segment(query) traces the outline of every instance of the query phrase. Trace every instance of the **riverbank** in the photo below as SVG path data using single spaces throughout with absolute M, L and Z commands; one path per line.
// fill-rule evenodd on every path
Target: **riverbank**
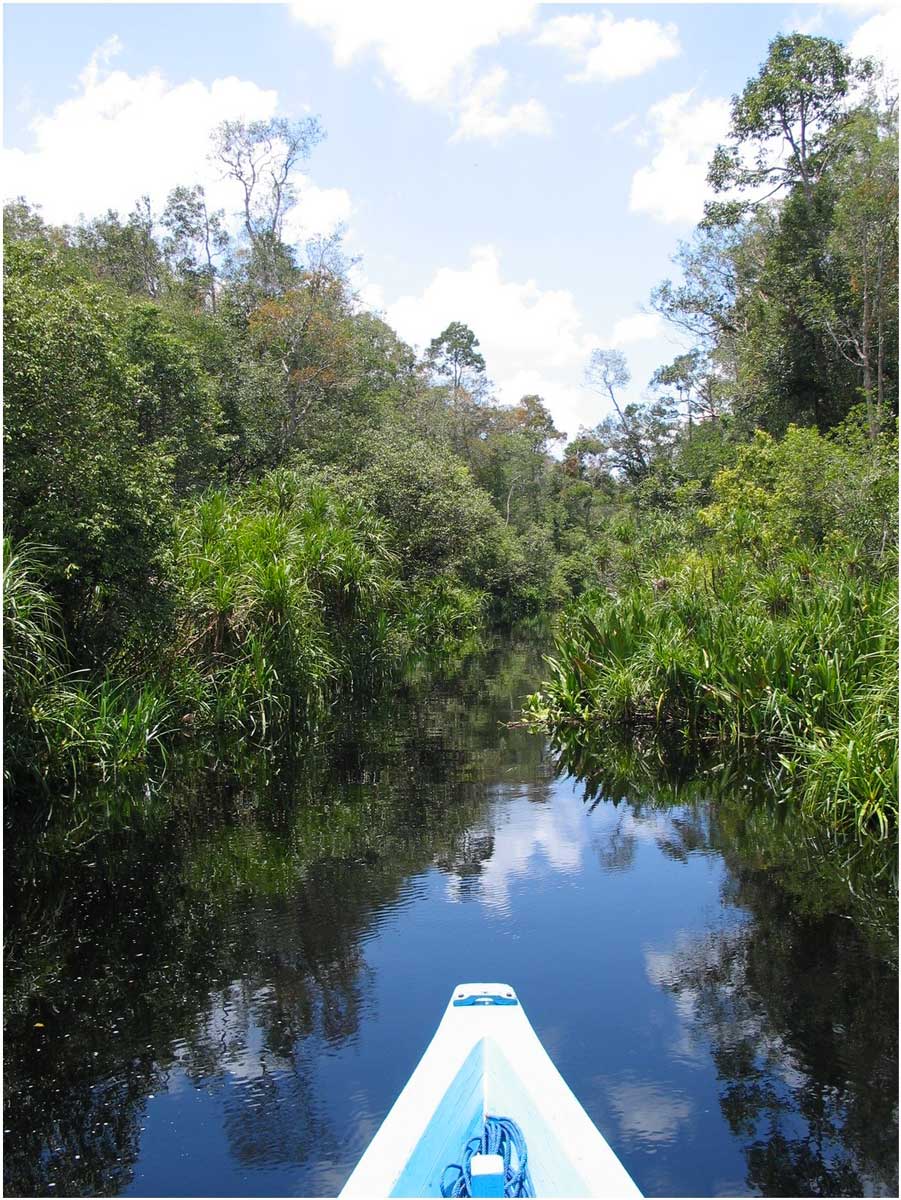
M 609 591 L 594 589 L 572 604 L 560 621 L 547 681 L 526 707 L 532 725 L 550 731 L 561 744 L 586 743 L 598 727 L 647 730 L 697 743 L 714 742 L 739 748 L 751 743 L 777 760 L 780 795 L 833 829 L 882 838 L 896 837 L 898 820 L 897 654 L 898 616 L 894 507 L 884 487 L 892 478 L 890 439 L 875 449 L 851 438 L 822 439 L 813 430 L 792 430 L 779 445 L 762 435 L 740 453 L 736 467 L 719 472 L 712 481 L 712 504 L 686 503 L 661 540 L 653 520 L 624 542 Z
M 49 588 L 48 554 L 37 547 L 4 542 L 4 636 L 6 652 L 6 775 L 12 793 L 66 794 L 93 781 L 152 775 L 179 745 L 230 735 L 262 748 L 287 737 L 310 739 L 332 705 L 349 694 L 376 690 L 422 655 L 435 659 L 460 651 L 485 624 L 491 597 L 447 569 L 411 570 L 392 549 L 392 529 L 372 506 L 294 472 L 279 471 L 234 495 L 221 491 L 209 492 L 178 515 L 168 569 L 153 618 L 130 630 L 105 663 L 77 671 L 66 640 L 64 615 Z

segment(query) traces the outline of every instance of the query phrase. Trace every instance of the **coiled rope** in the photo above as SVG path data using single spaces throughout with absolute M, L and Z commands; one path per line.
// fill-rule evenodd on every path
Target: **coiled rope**
M 469 1197 L 473 1194 L 470 1168 L 472 1156 L 479 1153 L 501 1155 L 504 1165 L 505 1197 L 535 1197 L 534 1187 L 528 1171 L 526 1143 L 522 1131 L 511 1118 L 486 1116 L 483 1134 L 470 1139 L 465 1146 L 462 1164 L 449 1164 L 442 1174 L 441 1191 L 442 1197 Z M 449 1171 L 456 1171 L 456 1176 L 445 1182 Z M 516 1166 L 512 1165 L 515 1152 Z

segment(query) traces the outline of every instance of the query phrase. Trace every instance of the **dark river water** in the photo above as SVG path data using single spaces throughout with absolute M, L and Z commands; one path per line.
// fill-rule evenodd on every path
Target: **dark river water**
M 441 680 L 421 678 L 341 719 L 300 762 L 252 754 L 239 770 L 173 771 L 132 829 L 91 839 L 84 829 L 34 846 L 6 830 L 5 1187 L 6 1195 L 335 1196 L 416 1064 L 457 982 L 499 980 L 515 985 L 532 1024 L 567 1081 L 644 1193 L 651 1196 L 768 1195 L 897 1195 L 897 982 L 891 853 L 851 852 L 830 845 L 725 767 L 698 781 L 664 767 L 632 774 L 611 758 L 586 780 L 568 775 L 542 738 L 505 726 L 541 678 L 539 643 L 516 639 L 498 644 Z M 123 801 L 102 795 L 82 797 L 84 809 Z

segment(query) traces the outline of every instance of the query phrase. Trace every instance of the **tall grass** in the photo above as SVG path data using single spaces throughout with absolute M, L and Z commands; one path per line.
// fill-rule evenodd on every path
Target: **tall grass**
M 25 718 L 32 698 L 51 680 L 61 673 L 64 654 L 62 625 L 57 605 L 41 581 L 48 549 L 32 544 L 14 546 L 10 538 L 3 539 L 3 636 L 5 681 L 4 702 L 6 720 Z
M 235 498 L 213 491 L 182 515 L 178 531 L 176 568 L 183 600 L 180 645 L 197 667 L 220 720 L 248 720 L 260 731 L 285 721 L 309 718 L 339 690 L 359 686 L 368 676 L 391 669 L 411 654 L 466 634 L 482 619 L 481 595 L 441 577 L 402 587 L 385 523 L 362 504 L 338 496 L 319 484 L 306 484 L 288 471 L 277 471 Z
M 4 626 L 4 659 L 5 779 L 8 786 L 37 782 L 45 787 L 67 778 L 73 781 L 90 770 L 105 778 L 137 766 L 143 768 L 162 747 L 172 715 L 172 703 L 156 682 L 105 678 L 91 686 L 80 673 L 69 671 L 61 618 L 56 603 L 40 581 L 51 552 L 45 547 L 26 544 L 15 546 L 5 538 L 3 582 Z
M 894 579 L 849 577 L 840 560 L 826 552 L 805 563 L 803 571 L 784 563 L 777 574 L 761 573 L 748 561 L 700 566 L 692 562 L 670 577 L 665 591 L 643 582 L 618 595 L 590 594 L 574 605 L 561 624 L 547 682 L 526 707 L 532 721 L 553 727 L 644 726 L 694 739 L 717 739 L 733 745 L 754 742 L 780 752 L 793 788 L 806 808 L 819 811 L 833 826 L 852 826 L 884 836 L 897 822 L 897 603 Z
M 165 762 L 167 749 L 176 739 L 224 731 L 266 742 L 290 732 L 309 733 L 340 694 L 366 688 L 417 655 L 452 650 L 477 629 L 485 617 L 485 596 L 445 574 L 403 582 L 386 525 L 371 508 L 285 470 L 277 470 L 235 495 L 213 489 L 184 508 L 178 517 L 170 590 L 176 619 L 173 640 L 158 644 L 140 669 L 121 674 L 114 663 L 99 681 L 70 670 L 59 610 L 42 582 L 52 550 L 4 544 L 4 618 L 8 783 L 23 785 L 38 780 L 46 790 L 74 784 L 88 773 L 105 780 Z
M 897 828 L 898 700 L 897 509 L 897 440 L 887 433 L 874 448 L 852 422 L 827 439 L 809 429 L 791 428 L 780 443 L 760 432 L 712 482 L 712 504 L 698 509 L 691 487 L 680 500 L 678 517 L 645 508 L 632 521 L 611 522 L 607 589 L 585 592 L 561 619 L 548 680 L 526 707 L 531 722 L 566 732 L 568 744 L 587 746 L 595 729 L 616 727 L 704 741 L 765 747 L 781 759 L 781 784 L 804 807 L 834 828 L 884 837 Z

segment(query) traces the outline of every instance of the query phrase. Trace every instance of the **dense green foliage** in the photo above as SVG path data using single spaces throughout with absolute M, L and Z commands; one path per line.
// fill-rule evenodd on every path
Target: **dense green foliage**
M 676 256 L 683 280 L 658 286 L 651 304 L 694 345 L 653 376 L 654 402 L 622 407 L 615 394 L 629 376 L 618 352 L 595 351 L 587 378 L 610 398 L 616 413 L 570 445 L 575 470 L 592 481 L 614 474 L 631 483 L 598 539 L 594 583 L 561 620 L 549 682 L 530 702 L 530 720 L 551 728 L 562 745 L 586 749 L 602 727 L 649 728 L 687 738 L 753 742 L 779 756 L 781 787 L 834 826 L 885 835 L 897 825 L 897 356 L 897 121 L 895 104 L 851 97 L 874 73 L 871 63 L 856 63 L 828 38 L 776 37 L 759 73 L 733 101 L 730 141 L 713 156 L 709 182 L 731 199 L 710 204 L 694 239 Z M 785 157 L 773 157 L 776 134 L 789 149 Z
M 640 527 L 624 525 L 608 568 L 611 591 L 596 589 L 581 597 L 562 620 L 550 681 L 530 705 L 531 718 L 569 728 L 570 740 L 589 739 L 597 725 L 648 725 L 696 739 L 711 735 L 737 744 L 749 740 L 778 749 L 805 804 L 827 814 L 835 825 L 857 825 L 884 833 L 897 819 L 897 622 L 896 555 L 883 546 L 895 523 L 891 508 L 895 444 L 887 437 L 873 450 L 850 439 L 824 439 L 814 431 L 792 428 L 780 444 L 763 434 L 739 451 L 736 464 L 713 477 L 713 503 L 695 508 L 688 488 L 679 521 L 643 514 Z
M 795 765 L 808 797 L 844 820 L 884 829 L 893 810 L 893 578 L 896 532 L 893 418 L 897 410 L 897 126 L 894 106 L 862 93 L 874 72 L 825 38 L 777 37 L 758 75 L 734 101 L 731 137 L 711 162 L 710 183 L 728 199 L 710 205 L 695 238 L 676 255 L 682 278 L 657 287 L 651 303 L 689 342 L 651 377 L 647 403 L 623 403 L 630 368 L 620 350 L 595 348 L 585 376 L 611 414 L 566 444 L 540 396 L 495 404 L 476 334 L 458 320 L 437 333 L 421 359 L 354 296 L 339 239 L 294 248 L 283 241 L 284 215 L 297 200 L 291 174 L 323 135 L 317 120 L 228 123 L 214 133 L 212 153 L 234 185 L 243 225 L 235 230 L 195 184 L 175 188 L 160 215 L 143 199 L 125 219 L 113 211 L 74 228 L 49 228 L 24 199 L 5 208 L 5 503 L 6 776 L 26 797 L 36 782 L 54 792 L 86 771 L 143 770 L 177 738 L 226 728 L 269 741 L 291 728 L 309 731 L 336 697 L 428 650 L 451 651 L 488 619 L 514 618 L 577 602 L 561 623 L 559 674 L 534 710 L 550 720 L 650 720 L 695 734 L 768 739 Z M 784 160 L 770 159 L 775 128 L 791 150 Z
M 176 189 L 157 229 L 145 202 L 124 222 L 114 213 L 75 229 L 50 229 L 23 201 L 6 208 L 5 511 L 6 779 L 26 799 L 36 786 L 52 794 L 84 775 L 145 771 L 180 738 L 229 729 L 268 742 L 290 730 L 310 733 L 335 698 L 409 662 L 411 656 L 456 650 L 491 616 L 513 616 L 545 608 L 558 581 L 528 568 L 535 526 L 550 527 L 549 498 L 567 484 L 562 467 L 546 452 L 552 421 L 537 396 L 507 410 L 471 396 L 460 378 L 449 392 L 433 355 L 421 363 L 382 321 L 356 304 L 337 244 L 311 245 L 302 257 L 277 240 L 279 215 L 291 194 L 256 196 L 245 238 L 233 242 L 197 187 Z M 261 128 L 225 130 L 244 170 Z M 458 323 L 455 331 L 468 345 L 475 337 Z

